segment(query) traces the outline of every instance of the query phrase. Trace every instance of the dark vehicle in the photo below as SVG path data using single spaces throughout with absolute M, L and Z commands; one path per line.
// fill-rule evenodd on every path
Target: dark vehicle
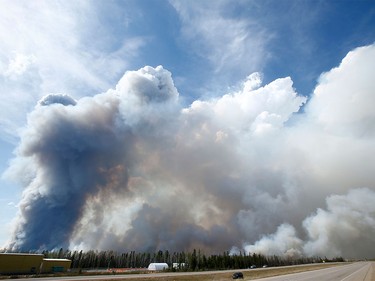
M 253 265 L 249 268 L 253 269 L 256 268 L 256 265 Z
M 241 272 L 237 272 L 233 274 L 232 277 L 234 279 L 243 279 L 243 273 Z

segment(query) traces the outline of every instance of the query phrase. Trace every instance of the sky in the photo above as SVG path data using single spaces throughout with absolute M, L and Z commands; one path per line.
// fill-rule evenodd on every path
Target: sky
M 375 227 L 375 179 L 373 171 L 375 155 L 374 75 L 375 63 L 375 3 L 369 0 L 296 1 L 256 0 L 225 1 L 131 1 L 0 1 L 0 246 L 17 251 L 60 248 L 81 249 L 114 249 L 122 251 L 186 250 L 200 248 L 209 252 L 241 251 L 290 256 L 311 255 L 356 257 L 374 257 Z

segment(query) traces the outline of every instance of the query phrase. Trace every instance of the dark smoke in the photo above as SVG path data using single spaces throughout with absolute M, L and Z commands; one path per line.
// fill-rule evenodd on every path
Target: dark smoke
M 15 235 L 15 247 L 21 250 L 35 249 L 40 247 L 51 248 L 62 246 L 67 247 L 76 223 L 81 216 L 86 200 L 103 189 L 114 191 L 119 188 L 125 189 L 127 185 L 127 151 L 123 149 L 125 143 L 131 147 L 132 135 L 129 129 L 116 130 L 114 123 L 116 117 L 111 109 L 104 108 L 93 102 L 91 110 L 86 110 L 79 104 L 74 107 L 69 105 L 65 107 L 60 104 L 72 104 L 63 101 L 70 98 L 59 96 L 58 104 L 46 101 L 52 99 L 48 97 L 43 99 L 43 104 L 49 107 L 37 107 L 29 117 L 29 128 L 25 133 L 18 153 L 24 157 L 31 158 L 35 175 L 29 182 L 20 205 L 20 214 L 22 219 L 19 223 Z M 114 176 L 117 180 L 116 185 L 109 184 Z
M 18 157 L 28 159 L 32 164 L 31 168 L 33 176 L 29 179 L 20 204 L 20 213 L 12 246 L 14 250 L 26 250 L 44 248 L 68 247 L 78 220 L 82 217 L 86 202 L 102 192 L 106 194 L 127 193 L 128 171 L 135 164 L 132 160 L 134 148 L 136 142 L 134 132 L 135 128 L 131 128 L 126 122 L 120 112 L 120 97 L 111 91 L 93 98 L 82 99 L 77 103 L 70 97 L 66 95 L 49 95 L 43 98 L 28 119 L 28 126 L 23 134 L 22 142 L 18 150 Z M 156 106 L 161 101 L 166 102 L 175 92 L 174 88 L 168 88 L 163 76 L 170 77 L 168 73 L 159 67 L 160 80 L 153 76 L 147 77 L 138 77 L 136 73 L 129 73 L 130 79 L 144 88 L 144 92 L 138 91 L 134 93 L 130 90 L 124 93 L 124 99 L 130 99 L 139 110 L 146 110 L 150 106 Z M 158 98 L 149 98 L 150 93 Z M 21 175 L 22 171 L 16 171 Z

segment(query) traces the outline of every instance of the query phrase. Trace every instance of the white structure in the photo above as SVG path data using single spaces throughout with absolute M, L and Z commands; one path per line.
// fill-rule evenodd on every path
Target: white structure
M 167 263 L 150 263 L 148 267 L 148 270 L 153 271 L 157 271 L 162 270 L 170 268 L 169 267 Z
M 185 263 L 173 263 L 172 267 L 175 269 L 180 269 L 185 268 Z

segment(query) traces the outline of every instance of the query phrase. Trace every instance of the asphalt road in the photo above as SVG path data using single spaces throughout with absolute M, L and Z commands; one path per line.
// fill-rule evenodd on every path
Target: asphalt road
M 323 281 L 375 281 L 375 262 L 359 262 L 350 264 L 337 266 L 324 269 L 310 271 L 267 278 L 257 279 L 252 281 Z M 139 278 L 149 277 L 151 281 L 153 277 L 182 276 L 205 274 L 211 274 L 216 272 L 187 272 L 181 273 L 162 273 L 146 274 L 124 275 L 106 275 L 84 276 L 51 277 L 47 277 L 27 279 L 17 279 L 17 281 L 71 281 L 94 280 L 114 280 L 118 279 L 125 280 L 136 280 Z M 246 275 L 246 271 L 243 271 L 244 275 L 244 280 L 247 280 Z M 215 271 L 218 273 L 222 273 L 226 271 Z M 232 270 L 227 272 L 233 272 Z
M 323 281 L 375 281 L 375 262 L 359 262 L 357 263 L 317 270 L 299 273 L 280 276 L 269 278 L 265 278 L 254 280 L 252 281 L 318 281 L 316 280 Z

